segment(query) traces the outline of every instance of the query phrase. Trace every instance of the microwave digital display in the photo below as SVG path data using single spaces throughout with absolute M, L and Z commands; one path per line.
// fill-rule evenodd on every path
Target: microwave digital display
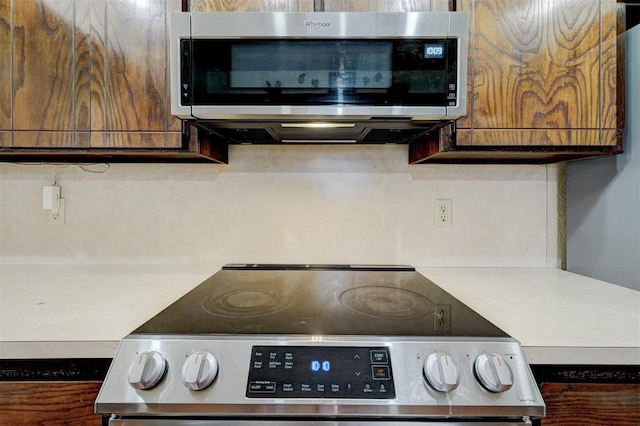
M 439 59 L 444 58 L 445 49 L 443 43 L 426 43 L 424 50 L 424 57 L 427 59 Z

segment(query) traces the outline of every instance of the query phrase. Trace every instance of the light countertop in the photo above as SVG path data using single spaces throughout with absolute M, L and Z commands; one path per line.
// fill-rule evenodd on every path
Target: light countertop
M 531 364 L 581 364 L 640 365 L 640 292 L 576 274 L 556 269 L 534 268 L 417 268 L 420 272 L 499 327 L 508 334 L 519 340 Z
M 122 338 L 220 269 L 221 265 L 204 266 L 68 265 L 0 265 L 0 358 L 112 358 Z
M 133 330 L 220 269 L 221 263 L 203 266 L 129 265 L 0 265 L 0 358 L 109 358 L 114 355 L 119 341 Z M 640 292 L 556 269 L 534 268 L 416 268 L 424 275 L 520 341 L 531 364 L 583 364 L 640 365 Z

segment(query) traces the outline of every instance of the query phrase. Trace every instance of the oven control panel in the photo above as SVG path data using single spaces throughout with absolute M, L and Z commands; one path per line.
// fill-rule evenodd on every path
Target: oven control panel
M 221 424 L 235 424 L 229 418 L 243 417 L 249 423 L 255 424 L 264 421 L 274 425 L 285 418 L 316 419 L 316 423 L 347 424 L 349 419 L 364 425 L 373 422 L 402 424 L 396 420 L 413 418 L 425 424 L 447 419 L 457 424 L 475 424 L 492 412 L 504 419 L 544 417 L 545 406 L 520 344 L 513 339 L 398 336 L 202 335 L 177 335 L 173 336 L 131 335 L 122 341 L 96 401 L 96 412 L 128 419 L 163 416 L 169 425 L 173 416 L 183 415 L 193 421 L 218 418 Z M 482 424 L 504 424 L 490 421 Z M 463 418 L 470 421 L 456 422 Z
M 384 346 L 369 347 L 285 346 L 252 346 L 246 393 L 246 398 L 342 398 L 365 399 L 394 399 L 395 393 L 391 360 L 389 348 Z

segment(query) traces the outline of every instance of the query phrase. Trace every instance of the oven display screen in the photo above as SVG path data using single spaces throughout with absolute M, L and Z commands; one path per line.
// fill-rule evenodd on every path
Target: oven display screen
M 247 398 L 346 398 L 369 399 L 393 399 L 395 396 L 389 347 L 331 347 L 309 346 L 253 346 L 246 392 Z
M 320 361 L 318 360 L 312 360 L 310 364 L 310 368 L 312 372 L 330 372 L 331 370 L 331 362 L 327 360 Z

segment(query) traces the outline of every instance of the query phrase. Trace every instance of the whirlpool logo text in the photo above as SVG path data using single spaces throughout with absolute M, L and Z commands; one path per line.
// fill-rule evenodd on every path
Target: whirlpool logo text
M 318 29 L 331 27 L 331 22 L 327 21 L 316 21 L 306 20 L 304 21 L 304 25 L 305 27 L 309 27 L 312 29 Z

